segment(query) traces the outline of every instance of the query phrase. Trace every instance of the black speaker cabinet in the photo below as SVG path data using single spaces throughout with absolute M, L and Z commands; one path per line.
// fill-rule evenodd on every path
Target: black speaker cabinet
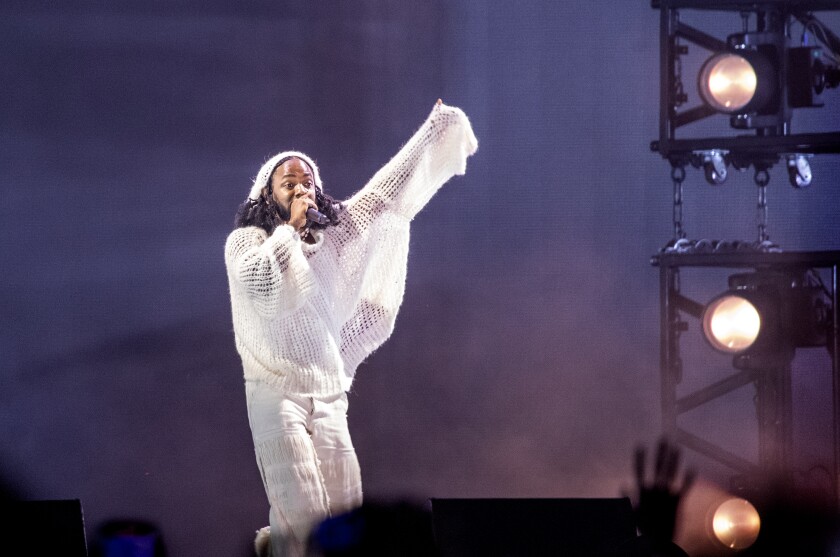
M 52 500 L 50 501 L 8 501 L 0 502 L 0 555 L 12 557 L 60 556 L 65 557 L 87 557 L 85 534 L 81 504 L 79 500 Z
M 628 498 L 602 499 L 438 499 L 431 499 L 435 540 L 442 557 L 510 557 L 561 556 L 614 557 L 632 554 L 636 530 L 631 504 Z

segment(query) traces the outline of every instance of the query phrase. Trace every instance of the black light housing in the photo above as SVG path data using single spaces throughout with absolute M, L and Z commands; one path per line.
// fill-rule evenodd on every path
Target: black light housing
M 708 171 L 708 164 L 695 164 L 697 158 L 712 152 L 726 153 L 724 164 L 743 170 L 751 166 L 762 176 L 783 157 L 794 156 L 806 157 L 826 153 L 840 153 L 840 128 L 805 130 L 793 133 L 793 114 L 797 109 L 822 106 L 824 90 L 840 86 L 840 38 L 821 22 L 813 12 L 840 10 L 840 4 L 832 0 L 761 0 L 652 0 L 652 6 L 660 11 L 660 115 L 659 138 L 651 143 L 651 149 L 667 159 L 673 167 L 701 166 Z M 717 11 L 741 14 L 743 31 L 730 34 L 724 41 L 680 19 L 680 10 Z M 687 92 L 683 82 L 683 57 L 694 47 L 704 49 L 707 59 L 699 73 L 690 77 L 699 84 L 699 99 Z M 728 115 L 729 129 L 703 137 L 694 136 L 685 127 L 706 117 Z M 708 80 L 726 80 L 725 74 L 716 77 L 716 68 L 724 70 L 729 63 L 738 69 L 732 78 L 731 91 Z M 795 164 L 787 168 L 792 186 L 803 187 L 810 183 L 810 177 L 799 173 Z M 723 181 L 723 173 L 716 171 L 711 182 L 717 184 Z M 744 70 L 755 79 L 755 89 L 750 76 L 747 82 L 740 82 Z M 732 130 L 753 130 L 754 134 L 731 134 Z M 801 37 L 795 33 L 800 25 L 802 30 Z
M 808 46 L 791 48 L 788 51 L 788 68 L 787 79 L 788 103 L 792 108 L 813 107 L 819 107 L 824 106 L 822 94 L 827 88 L 836 88 L 840 83 L 840 70 L 828 60 L 823 50 L 817 47 Z
M 777 352 L 785 340 L 782 333 L 782 296 L 777 286 L 751 273 L 730 276 L 730 289 L 715 298 L 707 304 L 701 319 L 704 336 L 711 346 L 717 351 L 733 355 L 765 351 Z
M 789 353 L 795 348 L 811 346 L 821 346 L 826 344 L 828 315 L 829 310 L 820 287 L 808 283 L 805 272 L 800 271 L 784 273 L 759 271 L 751 273 L 740 273 L 729 277 L 729 290 L 715 297 L 705 306 L 701 318 L 704 337 L 715 350 L 732 355 L 769 354 Z
M 766 111 L 770 106 L 777 103 L 777 94 L 778 72 L 766 55 L 756 50 L 742 49 L 716 53 L 705 61 L 698 75 L 698 90 L 703 101 L 713 109 L 723 113 L 734 114 Z

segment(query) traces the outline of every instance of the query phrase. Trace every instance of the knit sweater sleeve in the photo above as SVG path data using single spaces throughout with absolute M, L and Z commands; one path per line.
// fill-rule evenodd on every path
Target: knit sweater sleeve
M 354 205 L 375 211 L 388 209 L 411 220 L 424 207 L 439 188 L 453 175 L 465 174 L 467 158 L 477 150 L 478 144 L 467 116 L 459 108 L 440 104 L 435 106 L 427 119 L 395 156 L 371 178 L 368 184 L 348 201 L 348 207 L 352 212 Z
M 259 315 L 266 318 L 276 317 L 278 313 L 292 311 L 301 306 L 314 291 L 316 280 L 301 248 L 301 239 L 290 225 L 281 225 L 270 235 L 260 228 L 254 227 L 238 228 L 229 235 L 225 248 L 225 258 L 232 290 L 236 289 L 246 297 Z

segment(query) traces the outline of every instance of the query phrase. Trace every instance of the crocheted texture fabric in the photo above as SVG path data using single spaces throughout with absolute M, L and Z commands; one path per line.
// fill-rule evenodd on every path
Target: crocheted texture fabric
M 465 173 L 467 159 L 478 147 L 467 116 L 460 109 L 440 104 L 436 106 L 420 128 L 401 149 L 360 191 L 347 200 L 340 224 L 312 232 L 316 243 L 307 245 L 290 225 L 281 225 L 270 235 L 258 227 L 236 228 L 226 240 L 225 257 L 229 281 L 236 346 L 243 363 L 245 380 L 263 380 L 289 393 L 324 397 L 350 388 L 357 366 L 391 335 L 404 292 L 409 239 L 409 222 L 452 175 Z M 269 180 L 271 160 L 259 172 L 258 180 Z

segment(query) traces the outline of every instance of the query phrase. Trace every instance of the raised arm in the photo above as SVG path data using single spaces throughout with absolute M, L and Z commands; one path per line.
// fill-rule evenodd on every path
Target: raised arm
M 372 177 L 368 184 L 348 201 L 348 209 L 352 211 L 357 202 L 360 207 L 377 208 L 386 208 L 411 219 L 420 211 L 439 188 L 454 175 L 465 174 L 467 158 L 477 150 L 477 141 L 467 117 L 459 108 L 448 106 L 439 101 L 426 120 L 417 131 L 391 160 Z
M 225 258 L 230 278 L 232 291 L 237 288 L 244 293 L 257 312 L 263 317 L 272 318 L 285 311 L 291 311 L 301 306 L 315 288 L 314 275 L 301 249 L 300 238 L 290 225 L 280 225 L 269 237 L 264 230 L 254 227 L 238 228 L 229 235 L 225 248 Z

